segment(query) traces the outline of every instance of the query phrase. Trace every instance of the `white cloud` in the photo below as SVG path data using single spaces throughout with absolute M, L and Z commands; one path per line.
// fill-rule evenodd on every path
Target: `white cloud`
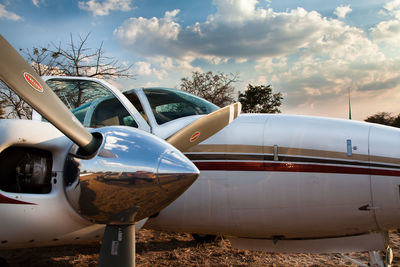
M 400 19 L 400 0 L 395 0 L 390 2 L 386 4 L 385 4 L 384 8 L 386 11 L 388 13 L 398 19 Z
M 222 0 L 213 0 L 214 5 L 216 5 L 218 9 L 217 15 L 211 15 L 208 20 L 211 21 L 220 19 L 226 21 L 243 21 L 247 20 L 255 15 L 256 11 L 256 5 L 258 4 L 258 0 L 228 0 L 230 1 Z
M 372 38 L 363 29 L 348 25 L 342 20 L 324 17 L 316 11 L 308 11 L 301 7 L 283 12 L 276 12 L 270 8 L 260 6 L 257 0 L 246 1 L 242 0 L 213 0 L 218 12 L 209 15 L 205 21 L 182 27 L 178 20 L 179 10 L 168 12 L 161 18 L 130 18 L 113 32 L 116 37 L 125 48 L 146 58 L 157 70 L 185 73 L 181 77 L 196 69 L 194 64 L 197 58 L 214 65 L 231 62 L 244 63 L 249 67 L 253 63 L 254 70 L 249 80 L 271 83 L 275 89 L 284 92 L 286 105 L 299 108 L 306 107 L 318 107 L 324 101 L 341 98 L 347 91 L 349 86 L 361 96 L 373 95 L 366 92 L 386 92 L 400 89 L 400 76 L 397 71 L 400 67 L 400 61 L 388 58 L 377 40 L 389 37 L 391 41 L 400 40 L 400 24 L 397 18 L 400 8 L 400 0 L 393 1 L 385 5 L 385 11 L 395 19 L 377 24 L 371 31 Z M 335 9 L 335 15 L 339 18 L 344 18 L 352 11 L 350 6 L 342 6 Z M 150 65 L 143 65 L 143 72 L 152 72 Z
M 90 11 L 95 16 L 103 16 L 108 15 L 110 11 L 128 11 L 132 10 L 131 4 L 132 0 L 105 0 L 101 2 L 99 2 L 96 0 L 91 0 L 87 1 L 79 1 L 78 4 L 79 8 L 83 10 Z M 37 0 L 32 0 L 35 1 Z
M 137 71 L 136 71 L 138 75 L 141 75 L 148 76 L 152 74 L 151 65 L 150 63 L 142 61 L 140 61 L 135 63 Z
M 347 15 L 348 14 L 352 12 L 352 8 L 351 10 L 350 5 L 345 5 L 347 6 L 340 6 L 335 9 L 334 14 L 339 18 L 345 18 Z
M 152 68 L 152 66 L 150 62 L 140 61 L 138 62 L 136 62 L 135 65 L 136 73 L 141 76 L 155 76 L 158 80 L 165 78 L 167 75 L 167 71 L 163 69 L 161 70 L 155 69 L 157 68 Z
M 399 42 L 400 40 L 400 20 L 387 20 L 389 21 L 385 21 L 381 22 L 375 27 L 371 29 L 371 33 L 375 40 L 382 41 L 395 42 Z
M 399 48 L 400 44 L 400 0 L 396 0 L 386 4 L 382 12 L 392 17 L 391 19 L 378 23 L 375 27 L 371 28 L 371 34 L 374 39 L 378 42 L 384 43 L 381 45 L 388 45 L 386 48 L 393 50 L 397 52 Z
M 5 5 L 1 4 L 0 5 L 0 19 L 4 19 L 8 20 L 17 21 L 23 20 L 23 18 L 18 15 L 17 14 L 6 10 L 6 9 Z
M 147 58 L 153 65 L 158 67 L 159 69 L 168 71 L 173 72 L 179 72 L 184 74 L 185 76 L 193 71 L 202 71 L 202 69 L 198 67 L 194 67 L 191 63 L 194 59 L 193 57 L 188 56 L 181 59 L 171 58 L 173 57 L 159 56 L 155 56 L 153 57 L 149 57 Z
M 41 3 L 44 3 L 46 1 L 44 0 L 32 0 L 32 2 L 35 6 L 39 8 Z
M 300 49 L 311 45 L 324 39 L 326 30 L 332 32 L 338 30 L 342 32 L 346 27 L 340 21 L 323 18 L 320 14 L 314 11 L 309 12 L 302 8 L 298 8 L 287 12 L 275 12 L 271 9 L 264 9 L 257 6 L 258 1 L 254 0 L 249 1 L 239 0 L 214 0 L 218 10 L 216 14 L 209 15 L 205 22 L 182 27 L 177 21 L 178 10 L 167 12 L 163 18 L 154 18 L 149 19 L 141 17 L 128 19 L 114 31 L 115 36 L 127 48 L 141 55 L 146 56 L 157 54 L 177 58 L 188 56 L 222 58 L 255 58 L 282 55 L 296 52 Z
M 114 32 L 114 34 L 124 46 L 138 51 L 145 55 L 158 54 L 168 54 L 175 48 L 170 46 L 171 41 L 177 40 L 181 27 L 175 20 L 176 16 L 179 12 L 179 10 L 172 10 L 174 11 L 166 12 L 164 17 L 159 19 L 154 17 L 150 19 L 147 19 L 142 17 L 136 18 L 134 17 L 127 20 L 119 27 Z M 176 54 L 179 51 L 175 51 Z

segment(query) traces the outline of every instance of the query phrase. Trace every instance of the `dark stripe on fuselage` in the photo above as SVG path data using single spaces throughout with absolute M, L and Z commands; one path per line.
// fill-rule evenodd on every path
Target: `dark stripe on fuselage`
M 400 176 L 400 166 L 390 164 L 374 163 L 355 161 L 349 161 L 332 159 L 286 156 L 280 156 L 274 161 L 273 155 L 261 154 L 227 154 L 215 153 L 205 154 L 189 153 L 185 155 L 193 161 L 196 166 L 201 170 L 230 171 L 259 171 L 282 172 L 301 172 L 324 173 L 353 174 L 375 175 L 392 176 Z
M 280 155 L 275 163 L 279 162 L 282 163 L 311 163 L 343 165 L 361 166 L 379 168 L 384 168 L 399 169 L 400 171 L 400 166 L 398 165 L 378 163 L 373 163 L 358 161 L 351 161 L 332 159 L 303 157 L 293 156 Z M 262 154 L 257 155 L 251 154 L 191 154 L 187 153 L 189 154 L 185 154 L 190 160 L 195 161 L 274 161 L 274 155 Z
M 298 172 L 321 173 L 350 174 L 376 175 L 389 176 L 400 176 L 400 171 L 396 170 L 381 169 L 377 169 L 357 167 L 338 166 L 309 164 L 287 163 L 259 162 L 244 162 L 236 161 L 230 162 L 226 161 L 222 162 L 193 162 L 198 167 L 200 171 L 255 171 L 278 172 Z

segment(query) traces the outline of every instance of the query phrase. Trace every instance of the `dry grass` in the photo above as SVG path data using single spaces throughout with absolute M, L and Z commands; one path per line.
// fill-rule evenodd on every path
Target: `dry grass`
M 158 232 L 142 229 L 137 234 L 136 238 L 137 244 L 136 248 L 137 252 L 136 259 L 137 266 L 311 266 L 355 266 L 355 265 L 337 255 L 331 254 L 287 254 L 258 252 L 243 250 L 232 249 L 228 240 L 224 239 L 220 239 L 212 243 L 206 244 L 199 244 L 195 242 L 189 234 L 183 234 Z M 6 258 L 11 266 L 22 266 L 26 267 L 33 266 L 97 266 L 98 253 L 100 244 L 87 246 L 71 246 L 44 248 L 12 250 L 10 251 L 0 251 L 0 257 Z M 400 234 L 396 233 L 391 233 L 391 244 L 395 256 L 393 266 L 400 266 Z M 366 263 L 367 259 L 367 253 L 352 253 L 348 254 L 353 258 Z

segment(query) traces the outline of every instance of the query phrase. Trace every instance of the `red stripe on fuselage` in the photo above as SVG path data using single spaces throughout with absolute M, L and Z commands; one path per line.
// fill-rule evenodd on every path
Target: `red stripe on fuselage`
M 19 204 L 32 205 L 36 205 L 35 203 L 31 203 L 17 200 L 15 199 L 9 198 L 1 194 L 0 195 L 0 204 Z
M 309 164 L 287 163 L 256 162 L 194 162 L 195 165 L 202 171 L 206 170 L 211 171 L 211 170 L 218 171 L 258 171 L 281 172 L 300 172 L 323 173 L 352 174 L 380 175 L 385 176 L 400 176 L 400 171 L 383 169 L 378 169 L 368 168 L 339 166 L 325 165 Z

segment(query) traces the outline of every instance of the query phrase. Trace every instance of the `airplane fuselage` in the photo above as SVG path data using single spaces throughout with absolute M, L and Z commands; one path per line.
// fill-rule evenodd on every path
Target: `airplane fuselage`
M 382 249 L 386 231 L 400 228 L 400 129 L 355 121 L 302 116 L 263 114 L 242 114 L 228 126 L 207 140 L 185 152 L 201 172 L 196 182 L 180 197 L 157 215 L 148 220 L 145 227 L 160 230 L 206 234 L 220 234 L 233 237 L 262 240 L 271 240 L 274 249 L 277 240 L 321 240 L 325 246 L 324 253 L 333 247 L 343 247 L 343 242 L 349 243 L 348 250 L 352 251 L 356 248 L 365 251 Z M 24 124 L 2 121 L 1 150 L 12 142 L 50 150 L 55 159 L 54 166 L 49 192 L 39 194 L 11 192 L 0 188 L 0 212 L 2 219 L 0 230 L 0 249 L 67 244 L 100 240 L 104 230 L 104 225 L 93 223 L 81 217 L 71 206 L 67 199 L 63 184 L 64 161 L 71 143 L 51 125 L 45 123 L 31 122 Z M 160 88 L 130 90 L 123 93 L 104 81 L 87 78 L 48 77 L 48 83 L 61 91 L 76 83 L 88 83 L 87 89 L 103 88 L 98 98 L 74 108 L 73 114 L 87 127 L 121 125 L 138 128 L 165 139 L 213 109 L 210 105 L 178 91 Z M 359 245 L 377 239 L 375 233 L 383 233 L 380 243 L 368 247 Z M 322 243 L 314 242 L 309 246 L 304 243 L 294 244 L 295 248 L 303 248 L 318 247 Z M 61 99 L 71 96 L 71 100 L 75 93 L 67 91 Z M 257 248 L 266 246 L 255 244 Z M 54 139 L 58 142 L 45 142 Z
M 239 116 L 232 124 L 214 136 L 185 153 L 201 171 L 200 177 L 191 188 L 158 215 L 148 221 L 145 227 L 163 230 L 189 232 L 204 234 L 219 234 L 250 238 L 311 238 L 353 235 L 398 228 L 400 224 L 400 129 L 360 122 L 301 116 L 244 114 Z

